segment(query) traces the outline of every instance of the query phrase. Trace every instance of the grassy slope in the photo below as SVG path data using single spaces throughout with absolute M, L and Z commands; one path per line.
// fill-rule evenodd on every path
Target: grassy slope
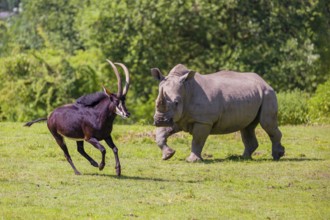
M 271 149 L 269 139 L 259 127 L 257 133 L 260 144 L 253 161 L 243 161 L 234 156 L 244 152 L 239 133 L 220 136 L 210 136 L 203 151 L 205 160 L 203 163 L 190 164 L 183 161 L 189 154 L 191 137 L 183 132 L 169 139 L 169 144 L 178 151 L 170 161 L 162 161 L 160 152 L 153 140 L 153 126 L 115 126 L 113 136 L 119 150 L 122 167 L 122 177 L 118 178 L 115 175 L 113 152 L 107 147 L 106 166 L 102 172 L 91 166 L 76 150 L 75 142 L 68 140 L 69 150 L 76 166 L 84 175 L 76 176 L 48 131 L 45 124 L 37 124 L 30 128 L 23 128 L 21 123 L 0 123 L 0 219 L 128 219 L 132 218 L 149 219 L 330 219 L 330 213 L 330 126 L 285 126 L 281 128 L 283 135 L 283 143 L 286 147 L 286 156 L 278 162 L 271 161 Z M 101 157 L 99 151 L 86 143 L 86 151 L 99 162 Z

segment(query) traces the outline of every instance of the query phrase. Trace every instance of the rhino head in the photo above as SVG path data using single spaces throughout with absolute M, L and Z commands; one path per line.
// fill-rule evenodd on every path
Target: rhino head
M 162 127 L 173 126 L 173 124 L 181 119 L 184 109 L 184 102 L 186 98 L 187 94 L 186 90 L 184 85 L 187 80 L 194 77 L 195 72 L 187 69 L 184 65 L 178 64 L 171 70 L 167 77 L 164 77 L 158 68 L 151 69 L 151 73 L 153 77 L 159 81 L 159 93 L 156 102 L 156 106 L 154 118 L 154 125 L 158 127 Z

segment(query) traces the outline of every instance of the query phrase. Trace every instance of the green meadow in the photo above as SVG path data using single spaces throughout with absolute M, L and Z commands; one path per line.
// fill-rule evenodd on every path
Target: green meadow
M 318 126 L 282 126 L 283 144 L 286 148 L 286 155 L 278 162 L 272 161 L 270 142 L 266 134 L 261 128 L 257 128 L 259 147 L 254 154 L 254 160 L 241 160 L 239 156 L 244 150 L 239 133 L 209 137 L 203 151 L 204 162 L 190 164 L 184 161 L 190 152 L 191 136 L 185 133 L 179 133 L 169 139 L 169 145 L 177 151 L 170 161 L 161 161 L 161 153 L 154 141 L 154 127 L 138 125 L 115 125 L 112 136 L 118 148 L 122 167 L 122 177 L 116 177 L 114 168 L 115 163 L 112 151 L 107 146 L 106 166 L 102 172 L 93 166 L 77 152 L 76 143 L 72 140 L 67 140 L 70 154 L 81 176 L 76 176 L 63 154 L 48 131 L 45 123 L 36 124 L 30 128 L 23 127 L 23 123 L 9 123 L 0 123 L 0 219 L 171 219 L 330 219 L 330 125 Z M 90 145 L 85 143 L 85 150 L 99 163 L 101 157 L 100 152 Z

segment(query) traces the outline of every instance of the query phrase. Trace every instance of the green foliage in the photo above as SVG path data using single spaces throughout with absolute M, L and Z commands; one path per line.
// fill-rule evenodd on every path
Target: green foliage
M 311 20 L 311 24 L 312 32 L 314 33 L 315 37 L 315 38 L 314 42 L 317 50 L 320 55 L 320 68 L 321 75 L 330 76 L 330 45 L 329 41 L 330 37 L 330 27 L 329 29 L 330 21 L 330 2 L 326 0 L 320 0 L 316 7 L 317 7 L 315 11 L 313 12 L 318 15 Z
M 321 15 L 315 12 L 318 6 L 317 2 L 292 3 L 288 6 L 279 2 L 272 2 L 216 1 L 203 2 L 192 0 L 175 2 L 142 0 L 138 1 L 125 1 L 120 4 L 110 0 L 101 2 L 93 0 L 85 4 L 85 8 L 78 13 L 77 27 L 85 47 L 100 47 L 106 57 L 114 57 L 127 63 L 132 73 L 133 89 L 135 98 L 134 111 L 138 114 L 136 118 L 140 120 L 143 115 L 151 118 L 154 106 L 144 107 L 140 105 L 153 105 L 156 94 L 152 88 L 158 84 L 150 77 L 149 68 L 157 67 L 167 72 L 177 63 L 184 63 L 190 68 L 206 74 L 221 69 L 231 69 L 241 71 L 254 71 L 264 76 L 277 91 L 282 91 L 298 88 L 312 92 L 316 87 L 317 83 L 324 80 L 324 74 L 319 74 L 319 56 L 314 47 L 313 36 L 309 23 Z M 146 120 L 145 116 L 142 120 Z
M 46 56 L 45 51 L 60 51 L 61 69 L 56 70 L 66 83 L 59 84 L 60 87 L 71 86 L 67 95 L 88 93 L 99 83 L 109 82 L 112 89 L 115 82 L 106 77 L 112 76 L 104 67 L 105 58 L 125 63 L 130 70 L 132 83 L 127 102 L 134 121 L 151 122 L 157 90 L 157 84 L 150 75 L 150 68 L 157 67 L 165 73 L 178 63 L 183 63 L 189 68 L 204 73 L 210 73 L 222 69 L 226 69 L 259 73 L 277 91 L 283 92 L 297 89 L 311 93 L 315 91 L 317 85 L 325 81 L 329 75 L 329 57 L 330 45 L 328 41 L 330 35 L 329 24 L 329 3 L 325 0 L 301 1 L 297 2 L 269 1 L 223 1 L 213 0 L 209 1 L 189 0 L 172 2 L 165 0 L 154 1 L 146 0 L 127 0 L 123 1 L 105 0 L 69 0 L 65 1 L 49 0 L 22 0 L 23 12 L 7 21 L 0 23 L 0 57 L 16 57 L 22 54 L 40 53 Z M 82 62 L 73 63 L 75 58 L 88 55 L 91 61 L 87 66 Z M 39 79 L 29 72 L 31 79 Z M 89 56 L 95 52 L 98 53 L 96 57 Z M 76 82 L 75 76 L 79 78 L 80 83 Z M 92 79 L 91 86 L 87 81 Z M 63 92 L 69 89 L 60 88 Z
M 1 53 L 0 51 L 0 57 L 4 54 L 6 49 L 7 49 L 7 45 L 9 40 L 8 27 L 7 23 L 0 20 L 0 49 Z
M 279 124 L 300 124 L 313 123 L 322 124 L 330 122 L 330 80 L 328 79 L 325 83 L 318 85 L 316 92 L 311 97 L 308 93 L 296 90 L 289 92 L 282 92 L 277 95 L 279 108 L 278 113 Z
M 67 52 L 72 53 L 76 50 L 81 48 L 74 26 L 75 17 L 78 10 L 79 4 L 80 1 L 75 0 L 63 1 L 51 0 L 47 1 L 39 0 L 22 0 L 23 8 L 23 13 L 17 18 L 18 25 L 16 28 L 18 32 L 24 34 L 23 36 L 17 36 L 16 39 L 22 45 L 23 49 L 39 49 L 45 47 L 51 47 L 52 49 L 59 48 L 64 50 Z
M 278 102 L 278 118 L 279 124 L 290 124 L 294 125 L 307 123 L 308 121 L 308 105 L 307 105 L 309 97 L 307 93 L 302 92 L 298 90 L 293 90 L 295 91 L 279 93 L 277 96 Z
M 92 54 L 81 53 L 74 57 L 66 56 L 63 51 L 49 50 L 41 50 L 43 51 L 32 52 L 28 54 L 20 54 L 6 58 L 0 60 L 0 64 L 3 68 L 0 69 L 0 77 L 3 79 L 0 85 L 0 120 L 28 120 L 35 117 L 47 116 L 55 107 L 72 101 L 80 96 L 85 92 L 91 92 L 102 88 L 97 86 L 98 78 L 98 74 L 95 69 L 95 59 L 90 58 Z
M 313 122 L 322 123 L 329 123 L 330 121 L 330 79 L 328 79 L 325 83 L 318 86 L 316 91 L 314 95 L 308 100 L 309 116 Z

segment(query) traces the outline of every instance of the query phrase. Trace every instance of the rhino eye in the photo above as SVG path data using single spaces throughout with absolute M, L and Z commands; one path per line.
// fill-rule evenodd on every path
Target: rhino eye
M 175 99 L 174 103 L 176 107 L 178 106 L 179 102 L 176 100 Z

